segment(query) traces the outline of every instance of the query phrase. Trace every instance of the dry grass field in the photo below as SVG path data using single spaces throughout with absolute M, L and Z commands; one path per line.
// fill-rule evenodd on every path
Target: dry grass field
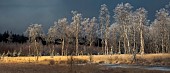
M 76 61 L 78 63 L 85 63 L 90 62 L 95 63 L 99 63 L 116 64 L 131 64 L 132 60 L 132 55 L 128 54 L 119 54 L 121 55 L 116 54 L 114 55 L 96 55 L 86 56 L 82 55 L 78 56 L 74 56 L 72 57 L 74 61 Z M 69 56 L 56 56 L 52 57 L 48 56 L 43 56 L 39 57 L 38 61 L 36 61 L 36 57 L 1 57 L 1 63 L 35 63 L 33 62 L 45 63 L 45 64 L 52 60 L 56 63 L 64 63 L 64 64 L 68 62 L 69 61 L 71 57 Z M 170 54 L 149 54 L 141 55 L 137 54 L 136 59 L 136 60 L 135 64 L 154 65 L 170 65 Z
M 1 57 L 0 66 L 0 73 L 138 73 L 169 73 L 168 71 L 164 71 L 148 70 L 133 68 L 113 68 L 102 66 L 95 63 L 103 63 L 122 64 L 131 64 L 132 55 L 127 54 L 124 54 L 120 55 L 101 55 L 83 56 L 73 56 L 72 58 L 74 62 L 79 64 L 82 63 L 88 63 L 84 65 L 71 64 L 70 61 L 71 56 L 56 56 L 52 57 L 48 56 L 44 56 L 40 57 L 38 61 L 36 61 L 36 57 Z M 137 62 L 134 64 L 151 65 L 170 65 L 170 54 L 146 54 L 144 55 L 137 55 Z M 92 64 L 87 64 L 90 62 L 92 62 Z

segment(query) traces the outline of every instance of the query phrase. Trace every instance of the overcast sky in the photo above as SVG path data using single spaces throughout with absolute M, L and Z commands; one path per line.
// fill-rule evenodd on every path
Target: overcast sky
M 27 28 L 30 24 L 39 23 L 37 24 L 42 24 L 43 26 L 44 31 L 47 32 L 48 28 L 53 25 L 54 21 L 56 21 L 60 18 L 67 17 L 70 21 L 72 16 L 71 11 L 73 10 L 77 10 L 77 11 L 82 13 L 83 15 L 83 17 L 89 17 L 91 18 L 95 16 L 97 19 L 99 15 L 100 4 L 106 4 L 111 14 L 112 17 L 113 15 L 113 10 L 117 4 L 122 3 L 122 2 L 125 3 L 127 2 L 134 6 L 134 11 L 136 8 L 143 7 L 149 12 L 148 15 L 148 19 L 153 20 L 155 17 L 155 12 L 161 8 L 165 7 L 165 6 L 170 0 L 0 0 L 0 33 L 2 33 L 7 30 L 12 31 L 12 32 L 22 34 Z M 113 19 L 114 18 L 110 19 L 113 20 Z

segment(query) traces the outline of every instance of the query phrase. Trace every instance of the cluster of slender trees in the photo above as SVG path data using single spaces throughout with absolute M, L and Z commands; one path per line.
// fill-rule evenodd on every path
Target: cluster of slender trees
M 60 44 L 61 50 L 60 54 L 63 55 L 67 55 L 68 53 L 76 55 L 78 55 L 81 53 L 87 53 L 92 54 L 92 50 L 87 52 L 87 49 L 94 49 L 98 48 L 99 51 L 97 51 L 98 54 L 102 54 L 106 55 L 111 54 L 130 54 L 137 53 L 141 54 L 148 53 L 169 53 L 170 51 L 170 17 L 169 13 L 168 8 L 163 8 L 157 11 L 156 12 L 155 16 L 156 16 L 155 20 L 153 22 L 149 22 L 147 18 L 147 16 L 148 12 L 143 8 L 139 8 L 135 10 L 134 10 L 132 5 L 128 3 L 121 3 L 116 6 L 113 10 L 114 16 L 113 15 L 114 20 L 110 20 L 111 16 L 106 4 L 101 5 L 99 16 L 99 18 L 94 17 L 92 18 L 83 18 L 81 13 L 74 11 L 70 12 L 73 14 L 72 21 L 73 22 L 68 22 L 67 18 L 62 18 L 57 21 L 54 22 L 54 25 L 49 28 L 47 34 L 44 33 L 41 24 L 33 24 L 28 27 L 25 33 L 25 34 L 28 38 L 29 48 L 29 54 L 31 54 L 33 48 L 33 52 L 38 56 L 41 52 L 42 54 L 41 48 L 44 48 L 40 45 L 42 45 L 42 40 L 46 41 L 46 45 L 50 50 L 51 54 L 54 54 L 56 47 L 55 43 L 57 38 Z M 98 46 L 94 46 L 97 42 Z M 113 23 L 109 22 L 111 21 L 115 21 Z
M 167 9 L 163 8 L 157 11 L 156 12 L 156 19 L 152 22 L 150 23 L 147 19 L 147 14 L 148 12 L 144 9 L 146 8 L 139 8 L 134 11 L 132 5 L 128 3 L 122 4 L 124 3 L 121 3 L 116 6 L 113 10 L 114 14 L 113 19 L 114 17 L 114 22 L 110 24 L 110 14 L 109 10 L 105 4 L 101 5 L 99 17 L 99 20 L 95 17 L 91 18 L 83 18 L 81 13 L 79 13 L 76 11 L 72 11 L 73 17 L 72 16 L 72 21 L 70 24 L 67 20 L 67 18 L 63 18 L 58 20 L 59 21 L 54 22 L 54 25 L 49 28 L 47 35 L 44 34 L 42 29 L 42 25 L 38 24 L 33 24 L 29 26 L 26 32 L 29 38 L 30 42 L 34 42 L 35 46 L 37 45 L 36 42 L 37 42 L 36 37 L 41 37 L 45 38 L 48 45 L 54 43 L 56 39 L 60 39 L 61 41 L 61 50 L 62 48 L 61 54 L 64 55 L 64 50 L 66 46 L 71 45 L 75 45 L 75 54 L 77 55 L 80 53 L 79 48 L 80 43 L 84 41 L 85 48 L 89 48 L 93 46 L 93 44 L 96 40 L 96 38 L 101 39 L 101 41 L 97 41 L 102 44 L 101 48 L 102 54 L 119 53 L 130 54 L 136 52 L 141 54 L 148 53 L 166 53 L 170 52 L 170 18 L 169 13 Z

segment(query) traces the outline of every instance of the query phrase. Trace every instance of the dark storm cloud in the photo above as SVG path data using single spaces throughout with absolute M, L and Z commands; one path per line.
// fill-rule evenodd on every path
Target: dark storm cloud
M 71 10 L 77 10 L 77 11 L 82 13 L 83 15 L 83 17 L 91 17 L 96 16 L 94 17 L 98 18 L 100 6 L 102 4 L 107 4 L 109 8 L 112 17 L 113 13 L 112 11 L 117 4 L 123 2 L 125 3 L 128 2 L 134 6 L 134 9 L 141 7 L 145 7 L 149 12 L 149 19 L 153 20 L 156 10 L 157 10 L 163 7 L 167 4 L 169 0 L 0 0 L 0 31 L 1 33 L 7 30 L 10 30 L 16 33 L 23 33 L 30 24 L 35 23 L 41 24 L 44 26 L 44 30 L 47 31 L 48 28 L 52 25 L 53 25 L 53 22 L 60 18 L 65 17 L 69 18 L 70 21 L 71 19 Z
M 61 18 L 66 11 L 62 9 L 64 8 L 60 2 L 61 1 L 51 0 L 49 2 L 46 0 L 7 0 L 2 0 L 2 2 L 0 2 L 0 15 L 1 13 L 0 22 L 0 27 L 1 32 L 3 32 L 7 30 L 9 30 L 13 31 L 17 33 L 21 33 L 25 31 L 28 26 L 32 23 L 36 23 L 43 24 L 46 29 L 51 25 L 52 25 L 54 21 L 60 17 Z

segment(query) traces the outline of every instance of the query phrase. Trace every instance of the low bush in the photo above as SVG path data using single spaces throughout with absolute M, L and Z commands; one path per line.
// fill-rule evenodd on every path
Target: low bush
M 49 60 L 49 65 L 55 65 L 55 61 L 53 60 Z
M 57 62 L 60 64 L 67 64 L 67 61 L 66 60 L 62 60 Z
M 69 59 L 67 62 L 67 64 L 72 64 L 70 63 L 77 64 L 81 64 L 88 63 L 88 61 L 87 60 L 79 59 L 72 59 L 74 60 Z
M 162 62 L 162 59 L 160 58 L 154 58 L 153 57 L 152 62 Z
M 106 61 L 100 61 L 97 63 L 102 64 L 106 63 L 104 62 Z

